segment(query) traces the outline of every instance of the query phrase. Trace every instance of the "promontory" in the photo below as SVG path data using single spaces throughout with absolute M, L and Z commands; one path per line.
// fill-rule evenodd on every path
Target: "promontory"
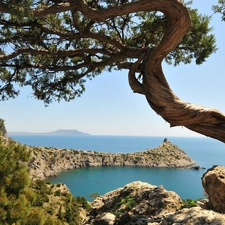
M 146 167 L 169 168 L 193 168 L 196 166 L 196 162 L 190 158 L 187 154 L 176 145 L 172 144 L 169 140 L 165 140 L 160 146 L 155 148 L 137 152 L 133 153 L 125 153 L 127 154 L 102 152 L 82 150 L 63 149 L 47 147 L 30 147 L 32 156 L 30 161 L 28 164 L 30 171 L 30 173 L 33 179 L 42 179 L 53 176 L 56 176 L 57 173 L 61 171 L 84 167 L 109 166 L 139 166 Z

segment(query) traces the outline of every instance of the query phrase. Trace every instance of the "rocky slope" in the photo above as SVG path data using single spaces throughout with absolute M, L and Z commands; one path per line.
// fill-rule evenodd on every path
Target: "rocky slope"
M 225 191 L 224 193 L 225 187 L 225 167 L 216 165 L 211 168 L 205 173 L 203 175 L 202 180 L 202 184 L 204 189 L 208 196 L 209 200 L 208 207 L 209 207 L 217 211 L 218 212 L 225 214 Z
M 76 219 L 69 223 L 63 224 L 72 224 L 93 225 L 225 225 L 225 214 L 218 212 L 225 212 L 225 199 L 224 195 L 225 181 L 225 167 L 215 166 L 205 173 L 202 178 L 202 182 L 206 192 L 209 196 L 209 200 L 199 200 L 195 206 L 190 208 L 193 204 L 191 199 L 191 204 L 187 205 L 175 192 L 165 190 L 162 186 L 157 186 L 138 181 L 128 184 L 123 187 L 112 191 L 102 196 L 97 197 L 91 204 L 91 210 L 77 212 L 81 217 L 80 223 Z M 102 157 L 102 166 L 104 161 L 103 158 L 107 155 L 109 157 L 107 162 L 111 163 L 110 159 L 116 156 L 120 155 L 120 160 L 112 160 L 113 163 L 117 162 L 115 165 L 123 159 L 123 166 L 128 162 L 130 163 L 126 165 L 135 165 L 142 166 L 136 161 L 138 157 L 143 157 L 147 155 L 152 151 L 154 157 L 150 156 L 141 161 L 147 163 L 143 166 L 149 166 L 154 164 L 154 166 L 170 166 L 183 167 L 194 163 L 184 152 L 167 141 L 155 149 L 149 150 L 141 152 L 129 154 L 114 154 L 84 151 L 77 151 L 61 149 L 43 148 L 30 148 L 32 155 L 32 159 L 29 163 L 31 173 L 33 177 L 44 177 L 48 175 L 49 171 L 53 171 L 54 165 L 58 169 L 73 168 L 77 166 L 93 166 L 90 162 L 95 162 L 93 154 L 99 157 L 100 154 Z M 60 216 L 54 212 L 59 212 L 61 204 L 59 199 L 57 200 L 51 197 L 43 206 L 57 217 Z M 65 185 L 53 185 L 49 184 L 52 193 L 58 198 L 59 195 L 67 195 L 69 192 Z M 70 199 L 69 208 L 71 213 L 71 197 Z M 172 155 L 168 151 L 172 152 Z
M 42 179 L 51 176 L 55 176 L 58 171 L 66 170 L 83 167 L 100 166 L 132 166 L 155 167 L 180 168 L 184 168 L 193 167 L 196 163 L 182 150 L 177 146 L 166 140 L 159 147 L 147 150 L 134 153 L 123 154 L 115 153 L 108 153 L 92 151 L 73 150 L 52 148 L 41 148 L 35 147 L 31 148 L 32 156 L 30 161 L 28 165 L 30 169 L 30 173 L 32 177 Z
M 126 185 L 125 187 L 117 189 L 95 199 L 92 204 L 92 209 L 85 221 L 84 225 L 225 225 L 225 216 L 209 209 L 205 209 L 205 205 L 203 203 L 191 208 L 187 208 L 182 200 L 175 192 L 165 190 L 162 186 L 155 186 L 142 182 L 138 181 Z M 203 204 L 203 207 L 199 206 Z

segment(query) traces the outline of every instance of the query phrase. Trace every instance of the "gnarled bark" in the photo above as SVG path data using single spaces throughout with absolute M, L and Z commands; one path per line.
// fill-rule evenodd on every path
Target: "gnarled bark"
M 191 20 L 187 10 L 180 0 L 152 0 L 124 1 L 118 1 L 118 5 L 110 7 L 92 7 L 91 1 L 79 0 L 48 1 L 45 6 L 40 6 L 30 9 L 31 18 L 32 17 L 41 19 L 50 14 L 55 14 L 70 11 L 71 17 L 71 24 L 72 30 L 63 32 L 56 27 L 46 26 L 38 20 L 18 22 L 13 20 L 1 19 L 0 24 L 2 26 L 8 25 L 16 34 L 9 38 L 15 47 L 15 51 L 8 54 L 0 54 L 0 67 L 12 69 L 11 77 L 7 78 L 4 86 L 0 90 L 3 94 L 2 100 L 4 97 L 4 93 L 14 96 L 16 92 L 11 87 L 11 82 L 18 79 L 21 75 L 20 70 L 27 69 L 32 70 L 32 77 L 27 81 L 19 80 L 26 85 L 31 85 L 38 99 L 45 100 L 48 104 L 52 94 L 57 100 L 62 98 L 71 100 L 78 94 L 83 93 L 83 87 L 75 91 L 74 86 L 78 84 L 82 77 L 95 75 L 101 73 L 96 69 L 110 66 L 118 66 L 119 69 L 129 69 L 129 83 L 133 91 L 145 95 L 150 106 L 160 115 L 173 126 L 184 126 L 199 133 L 219 140 L 225 143 L 225 115 L 214 109 L 210 109 L 189 103 L 181 100 L 173 93 L 168 84 L 162 70 L 162 62 L 169 52 L 176 48 L 184 36 L 191 27 Z M 97 27 L 99 24 L 118 16 L 130 14 L 142 11 L 160 11 L 166 15 L 167 23 L 163 39 L 154 49 L 149 49 L 147 45 L 132 47 L 120 38 L 113 38 L 103 32 L 99 33 L 90 29 L 95 22 Z M 97 42 L 106 44 L 95 48 L 91 45 L 88 47 L 75 47 L 69 42 L 81 39 L 91 39 Z M 40 38 L 50 36 L 57 43 L 62 43 L 59 48 L 53 51 L 45 45 L 44 41 L 36 42 Z M 24 37 L 19 28 L 20 26 L 28 28 L 37 27 L 39 31 L 37 33 L 40 37 L 33 37 L 30 33 Z M 12 8 L 0 0 L 0 11 L 3 13 L 12 13 Z M 14 63 L 14 59 L 20 60 L 21 55 L 31 58 L 37 57 L 37 60 L 32 61 L 26 60 L 22 63 Z M 85 17 L 89 19 L 83 24 L 78 21 L 76 17 L 77 10 Z M 67 71 L 79 71 L 76 73 L 69 73 L 60 79 L 52 74 L 62 74 Z M 141 72 L 144 80 L 140 81 L 135 77 L 135 72 Z M 36 75 L 36 71 L 42 71 L 45 76 L 43 80 Z M 124 59 L 135 59 L 139 58 L 135 64 L 124 60 Z M 40 59 L 46 56 L 48 63 L 43 64 Z M 6 34 L 5 44 L 8 44 L 8 38 Z M 68 45 L 67 49 L 62 49 Z M 114 28 L 118 31 L 115 24 Z M 108 49 L 104 46 L 110 46 Z M 17 43 L 18 37 L 20 41 Z
M 160 44 L 149 54 L 147 54 L 143 62 L 144 67 L 143 83 L 142 85 L 137 81 L 132 83 L 131 88 L 138 93 L 143 93 L 146 97 L 149 104 L 155 112 L 162 116 L 171 126 L 184 126 L 189 129 L 199 133 L 219 140 L 225 143 L 225 115 L 215 109 L 211 109 L 183 101 L 180 99 L 173 93 L 168 84 L 163 73 L 162 66 L 162 61 L 167 54 L 176 47 L 186 32 L 190 29 L 191 21 L 186 8 L 178 1 L 170 1 L 170 7 L 165 9 L 159 6 L 158 10 L 166 14 L 168 22 L 164 37 Z M 131 67 L 130 73 L 131 71 L 130 77 L 135 77 Z M 140 92 L 140 84 L 143 88 Z M 136 68 L 139 66 L 135 64 Z

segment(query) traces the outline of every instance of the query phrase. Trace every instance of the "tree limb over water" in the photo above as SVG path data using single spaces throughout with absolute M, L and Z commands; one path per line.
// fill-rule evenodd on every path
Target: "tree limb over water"
M 203 63 L 208 56 L 216 50 L 215 39 L 209 26 L 209 17 L 198 14 L 197 10 L 191 8 L 181 0 L 141 0 L 137 1 L 131 0 L 91 0 L 24 1 L 17 2 L 8 0 L 0 2 L 1 15 L 0 20 L 0 94 L 2 100 L 16 97 L 19 93 L 16 86 L 30 86 L 33 90 L 34 97 L 48 104 L 54 100 L 58 101 L 62 100 L 69 101 L 82 94 L 85 89 L 84 82 L 100 74 L 105 70 L 110 71 L 114 69 L 129 69 L 128 77 L 131 89 L 135 92 L 145 95 L 149 104 L 156 113 L 160 115 L 172 126 L 182 126 L 199 133 L 225 142 L 225 115 L 215 109 L 210 109 L 183 101 L 174 94 L 166 80 L 162 68 L 163 59 L 169 64 L 178 65 L 182 62 L 187 64 L 194 60 L 198 64 Z

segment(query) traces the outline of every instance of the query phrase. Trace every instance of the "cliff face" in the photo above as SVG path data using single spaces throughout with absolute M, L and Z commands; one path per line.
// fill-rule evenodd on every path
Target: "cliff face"
M 195 162 L 182 150 L 168 141 L 167 141 L 156 148 L 147 150 L 134 153 L 123 154 L 115 153 L 108 153 L 92 151 L 73 150 L 50 148 L 39 148 L 35 147 L 31 149 L 32 151 L 32 156 L 31 160 L 28 165 L 30 169 L 30 174 L 35 178 L 43 179 L 43 178 L 51 176 L 55 176 L 57 172 L 65 170 L 83 167 L 100 166 L 132 166 L 155 167 L 180 168 L 186 168 L 195 165 Z

